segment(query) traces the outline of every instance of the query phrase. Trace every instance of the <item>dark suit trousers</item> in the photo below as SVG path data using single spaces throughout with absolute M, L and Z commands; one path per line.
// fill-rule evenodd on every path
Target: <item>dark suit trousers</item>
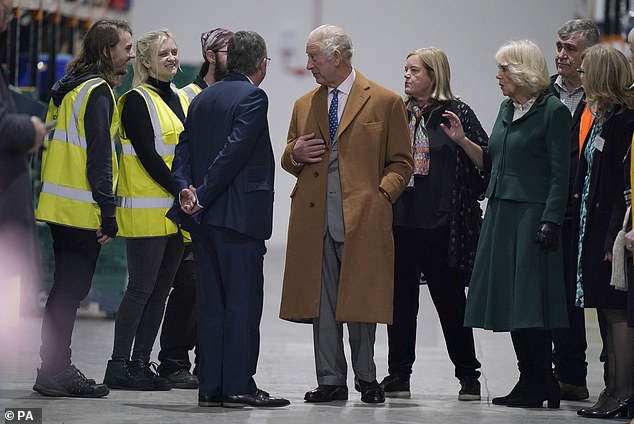
M 186 243 L 184 253 L 173 283 L 172 289 L 169 295 L 161 330 L 160 341 L 161 349 L 158 356 L 160 364 L 158 368 L 159 374 L 165 377 L 178 370 L 190 370 L 191 364 L 189 357 L 189 351 L 195 347 L 197 339 L 196 334 L 196 315 L 195 311 L 196 295 L 196 275 L 192 243 Z
M 253 376 L 256 372 L 260 340 L 259 328 L 263 304 L 263 261 L 266 250 L 264 241 L 221 227 L 205 226 L 202 230 L 193 234 L 195 263 L 197 272 L 196 306 L 198 326 L 198 341 L 199 355 L 198 376 L 200 381 L 199 394 L 203 396 L 224 396 L 240 394 L 255 393 L 257 389 Z
M 447 260 L 447 254 L 449 233 L 448 226 L 430 230 L 401 227 L 394 227 L 395 257 L 394 317 L 393 325 L 388 325 L 388 373 L 408 377 L 412 372 L 412 368 L 415 358 L 415 351 L 419 302 L 420 273 L 424 273 L 433 303 L 439 316 L 449 356 L 455 367 L 455 377 L 460 378 L 472 375 L 477 377 L 481 374 L 476 370 L 482 366 L 476 358 L 472 329 L 463 326 L 466 301 L 464 281 L 456 269 L 449 267 Z
M 62 226 L 49 223 L 53 242 L 55 268 L 52 288 L 47 299 L 42 322 L 42 345 L 40 351 L 42 362 L 42 370 L 48 373 L 54 374 L 69 366 L 71 362 L 71 341 L 77 310 L 81 301 L 86 297 L 90 289 L 101 246 L 97 241 L 97 237 L 95 231 Z
M 563 382 L 575 385 L 586 385 L 587 365 L 585 352 L 587 347 L 585 324 L 584 309 L 575 306 L 576 283 L 576 270 L 577 258 L 575 254 L 576 250 L 572 245 L 576 246 L 576 242 L 573 238 L 573 223 L 572 219 L 566 219 L 562 226 L 562 233 L 564 264 L 564 281 L 566 293 L 568 315 L 570 328 L 560 328 L 552 330 L 552 339 L 553 343 L 552 360 L 556 377 Z

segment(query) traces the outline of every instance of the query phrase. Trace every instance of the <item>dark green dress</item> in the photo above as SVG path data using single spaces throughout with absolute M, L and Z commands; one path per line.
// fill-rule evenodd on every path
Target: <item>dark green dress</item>
M 561 240 L 556 248 L 545 249 L 533 240 L 539 224 L 545 221 L 561 225 L 566 205 L 568 182 L 571 116 L 567 108 L 552 94 L 541 94 L 525 115 L 513 122 L 514 105 L 508 98 L 503 102 L 490 137 L 488 155 L 491 165 L 491 177 L 486 193 L 488 201 L 479 241 L 466 304 L 465 326 L 482 328 L 498 331 L 509 331 L 527 328 L 551 329 L 568 326 L 565 292 L 563 280 L 563 264 Z

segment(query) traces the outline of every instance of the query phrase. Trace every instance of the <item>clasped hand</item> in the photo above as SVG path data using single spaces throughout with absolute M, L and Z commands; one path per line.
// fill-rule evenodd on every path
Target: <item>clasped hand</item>
M 191 216 L 203 208 L 199 206 L 195 187 L 189 184 L 189 187 L 181 190 L 180 195 L 179 193 L 180 199 L 181 210 Z

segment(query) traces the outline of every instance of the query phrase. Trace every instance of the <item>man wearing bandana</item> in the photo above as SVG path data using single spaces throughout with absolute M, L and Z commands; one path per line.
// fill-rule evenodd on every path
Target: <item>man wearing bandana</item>
M 234 34 L 232 31 L 222 28 L 215 28 L 215 29 L 202 33 L 201 38 L 202 53 L 204 61 L 198 74 L 193 82 L 183 88 L 190 101 L 205 88 L 219 80 L 223 79 L 227 72 L 227 44 Z

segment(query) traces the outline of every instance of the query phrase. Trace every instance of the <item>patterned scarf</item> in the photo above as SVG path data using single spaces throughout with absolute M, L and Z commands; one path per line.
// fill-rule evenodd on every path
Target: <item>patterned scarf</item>
M 409 124 L 409 130 L 410 140 L 412 144 L 412 151 L 414 162 L 414 170 L 413 175 L 429 175 L 430 159 L 429 139 L 424 120 L 422 117 L 423 110 L 414 102 L 412 102 L 411 111 L 411 118 Z M 417 126 L 417 122 L 421 123 Z
M 412 175 L 412 180 L 414 175 L 429 175 L 431 158 L 430 154 L 429 139 L 425 121 L 424 115 L 440 108 L 443 104 L 433 99 L 421 107 L 415 99 L 410 99 L 407 103 L 407 109 L 411 115 L 409 126 L 409 133 L 412 146 L 412 151 L 414 162 L 414 171 Z

